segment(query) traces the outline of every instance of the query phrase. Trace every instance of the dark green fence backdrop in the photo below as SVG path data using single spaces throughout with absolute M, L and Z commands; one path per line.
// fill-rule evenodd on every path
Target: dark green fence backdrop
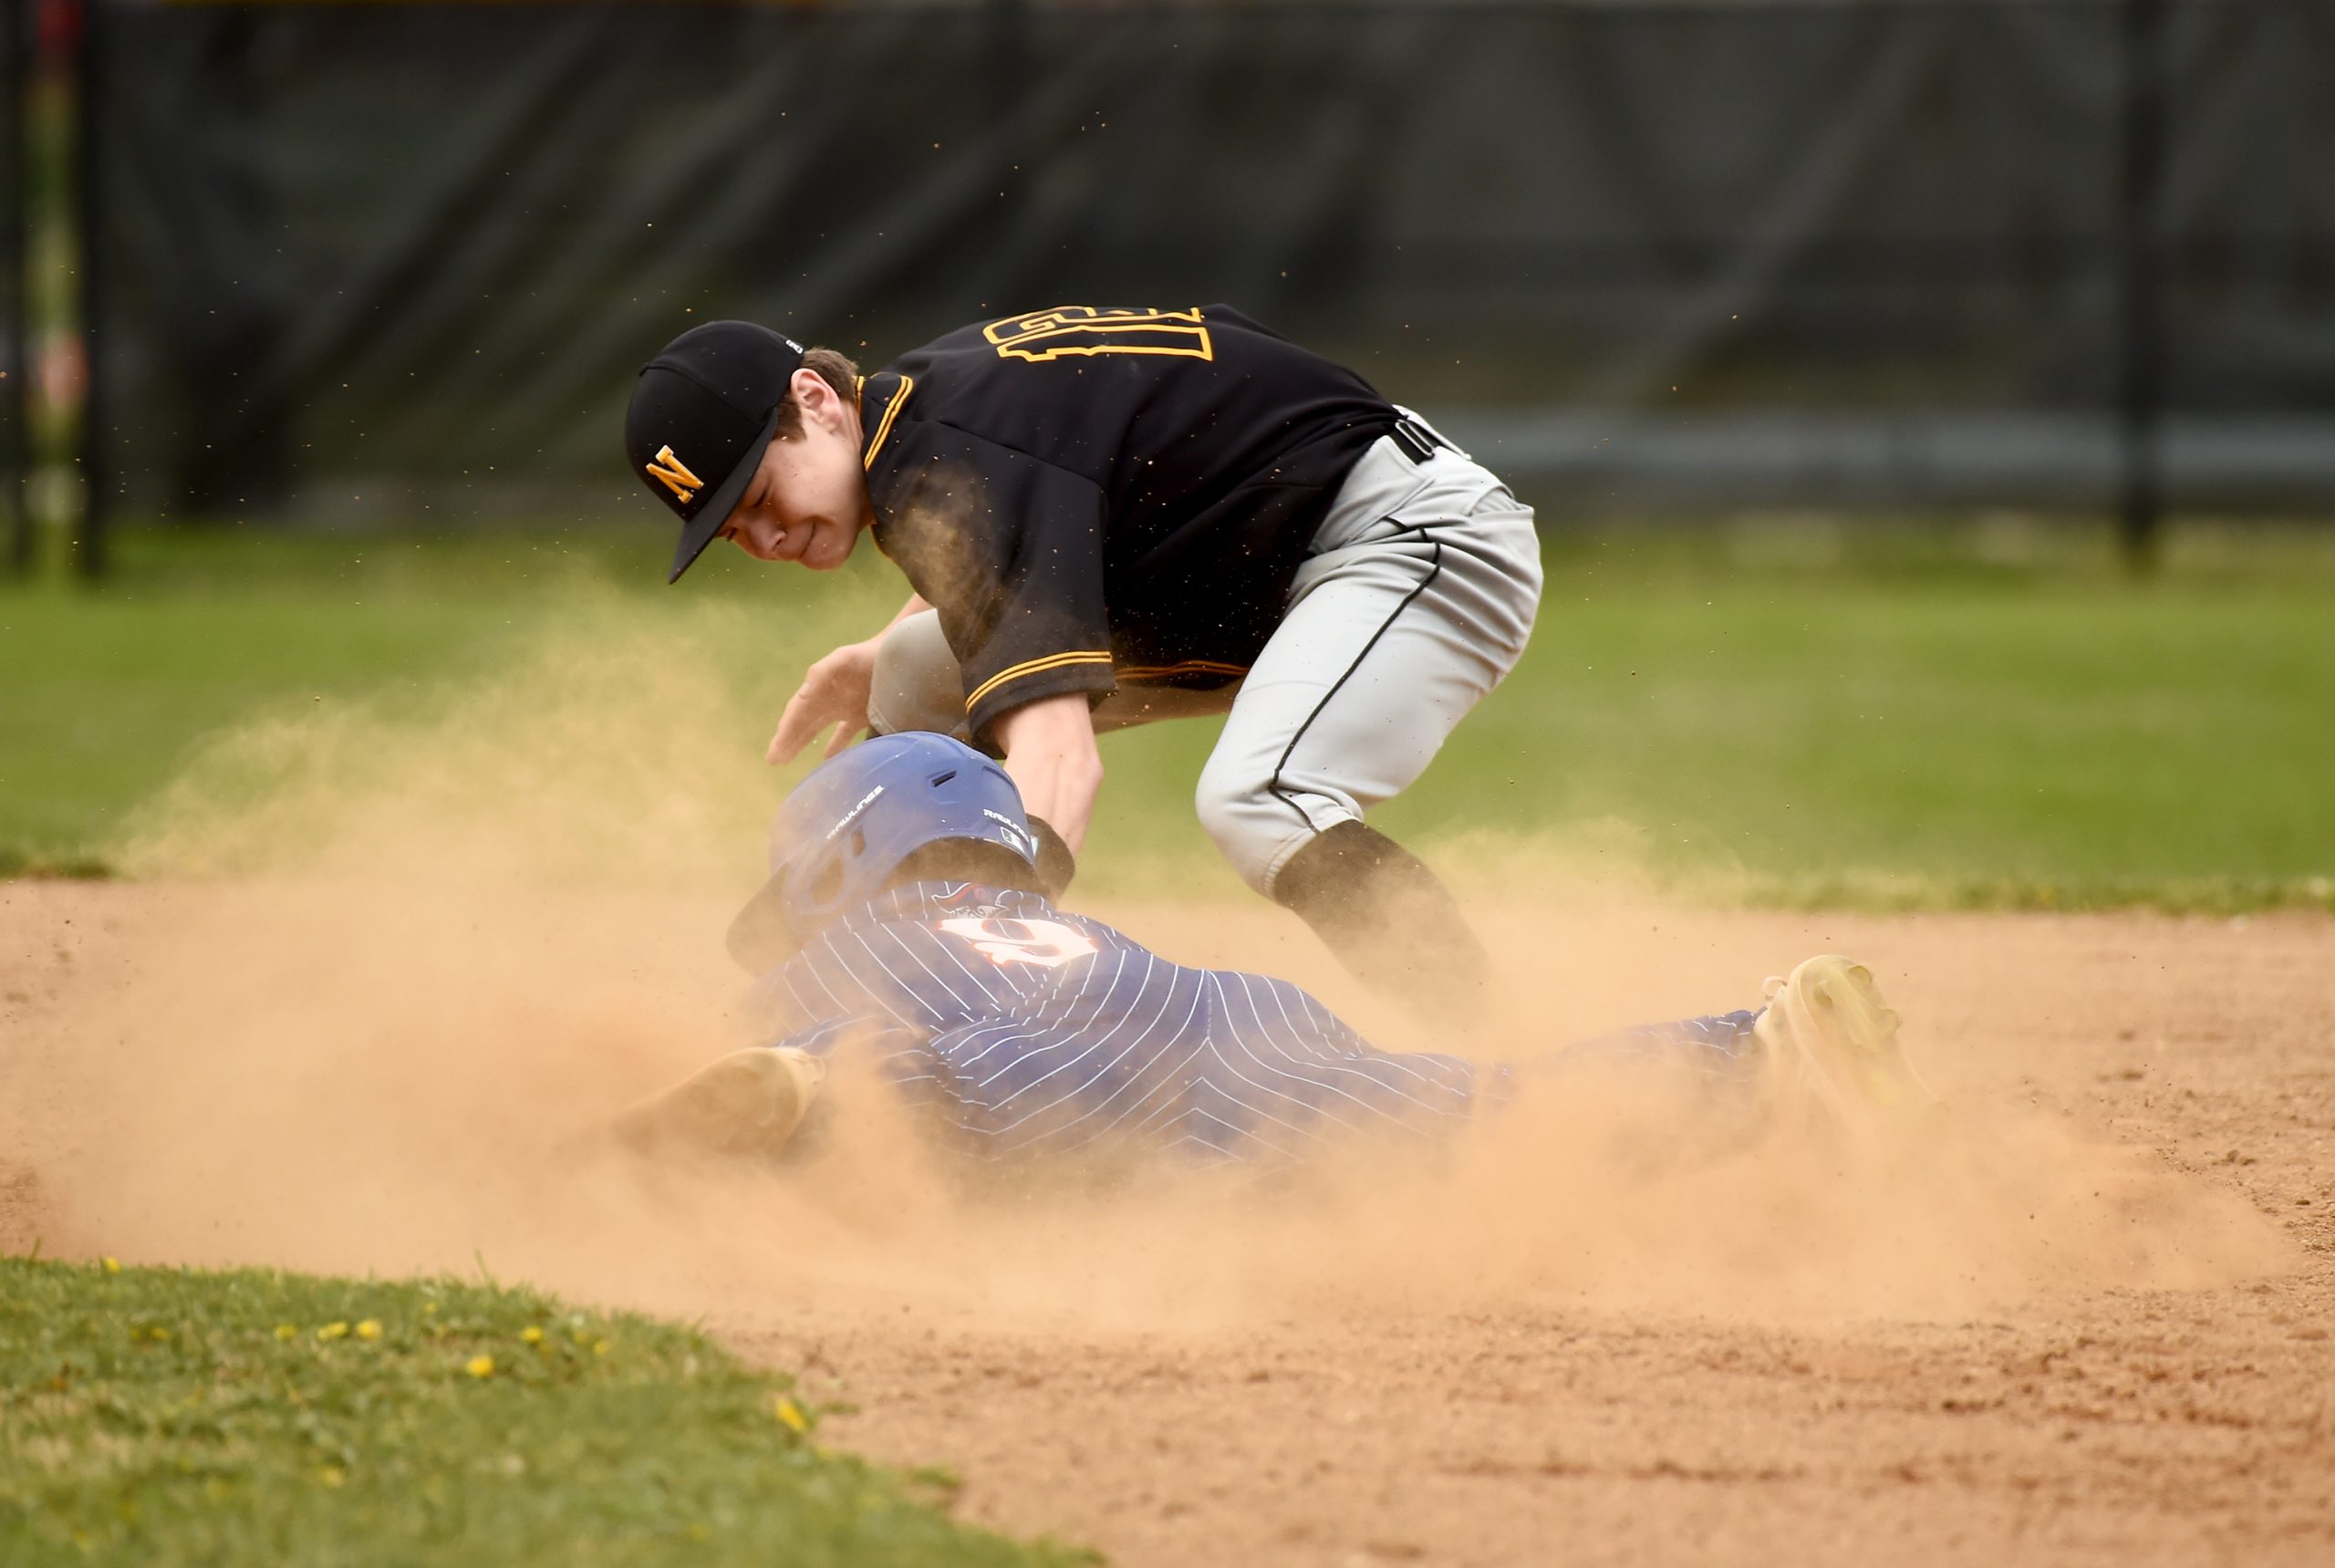
M 877 361 L 969 318 L 1051 304 L 1232 302 L 1359 368 L 1518 478 L 1548 516 L 1742 505 L 2132 507 L 2335 510 L 2335 6 L 2319 0 L 1742 0 L 1591 4 L 136 5 L 94 0 L 87 45 L 88 304 L 97 375 L 88 466 L 110 513 L 298 521 L 582 517 L 647 506 L 618 457 L 618 417 L 637 365 L 675 330 L 717 315 L 750 316 Z
M 33 564 L 35 539 L 25 483 L 30 464 L 29 395 L 31 332 L 27 305 L 28 259 L 28 87 L 35 40 L 33 7 L 27 0 L 0 0 L 0 572 L 23 573 Z

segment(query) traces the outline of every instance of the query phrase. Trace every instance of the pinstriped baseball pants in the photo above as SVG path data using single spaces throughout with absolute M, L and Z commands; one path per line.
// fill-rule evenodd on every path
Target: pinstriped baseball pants
M 1195 714 L 1225 712 L 1225 728 L 1199 778 L 1195 803 L 1200 821 L 1236 871 L 1265 894 L 1287 858 L 1321 833 L 1400 793 L 1422 774 L 1458 721 L 1516 664 L 1530 634 L 1542 582 L 1533 516 L 1496 477 L 1464 453 L 1447 445 L 1417 461 L 1391 436 L 1367 450 L 1344 483 L 1293 581 L 1285 618 L 1241 682 L 1212 692 L 1126 685 L 1095 709 L 1097 732 Z M 880 732 L 925 728 L 964 736 L 962 676 L 929 611 L 896 625 L 881 645 L 870 705 L 870 723 Z

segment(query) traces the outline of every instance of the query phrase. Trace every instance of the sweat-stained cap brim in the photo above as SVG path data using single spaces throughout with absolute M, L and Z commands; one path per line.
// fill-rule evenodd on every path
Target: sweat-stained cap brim
M 678 579 L 717 536 L 752 481 L 781 420 L 785 404 L 773 409 L 727 478 L 706 496 L 699 512 L 682 525 L 668 577 L 669 587 Z

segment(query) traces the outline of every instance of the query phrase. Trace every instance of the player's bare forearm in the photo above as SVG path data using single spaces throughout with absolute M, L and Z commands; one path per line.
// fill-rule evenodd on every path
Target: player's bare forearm
M 1021 792 L 1026 812 L 1051 826 L 1074 854 L 1081 848 L 1103 778 L 1103 766 L 1095 741 L 1089 702 L 1084 692 L 1043 699 L 1010 711 L 996 721 L 993 731 L 1005 753 L 1001 763 Z
M 812 665 L 784 713 L 766 751 L 766 761 L 774 766 L 790 761 L 831 724 L 837 726 L 824 753 L 830 759 L 852 743 L 867 726 L 867 713 L 877 651 L 887 631 L 909 617 L 931 607 L 912 591 L 902 607 L 874 638 L 837 648 Z

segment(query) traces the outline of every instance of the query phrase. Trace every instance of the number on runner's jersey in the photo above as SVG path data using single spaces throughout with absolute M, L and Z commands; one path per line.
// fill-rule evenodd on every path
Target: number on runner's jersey
M 992 323 L 984 328 L 984 336 L 1001 357 L 1042 364 L 1065 356 L 1163 355 L 1213 359 L 1213 344 L 1199 308 L 1179 311 L 1064 306 Z
M 1098 943 L 1084 933 L 1061 922 L 1001 918 L 956 917 L 938 922 L 938 929 L 965 940 L 994 964 L 1027 963 L 1048 968 L 1059 967 L 1099 951 Z

